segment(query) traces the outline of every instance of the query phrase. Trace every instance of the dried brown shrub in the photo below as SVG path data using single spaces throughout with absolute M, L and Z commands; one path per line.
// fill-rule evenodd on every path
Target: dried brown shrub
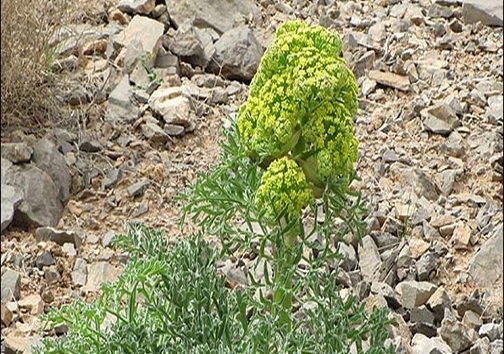
M 51 126 L 66 114 L 66 108 L 56 94 L 55 88 L 62 84 L 61 78 L 51 72 L 51 66 L 57 58 L 58 48 L 52 44 L 58 30 L 65 24 L 86 22 L 97 23 L 101 22 L 107 4 L 99 0 L 1 0 L 1 127 L 11 126 L 34 127 Z
M 57 20 L 55 12 L 47 8 L 47 1 L 41 0 L 26 1 L 20 0 L 2 0 L 1 5 L 1 102 L 2 126 L 9 125 L 21 125 L 26 126 L 35 123 L 40 125 L 58 114 L 58 105 L 50 90 L 51 84 L 45 74 L 54 55 L 48 45 L 57 25 Z

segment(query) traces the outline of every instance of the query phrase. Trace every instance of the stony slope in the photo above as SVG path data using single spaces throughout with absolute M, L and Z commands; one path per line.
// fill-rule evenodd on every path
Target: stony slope
M 78 42 L 66 37 L 58 65 L 62 75 L 72 78 L 88 78 L 85 84 L 61 95 L 65 102 L 87 112 L 78 129 L 49 131 L 54 143 L 40 143 L 41 135 L 19 131 L 2 133 L 2 345 L 11 350 L 37 339 L 38 315 L 47 308 L 69 302 L 75 297 L 93 298 L 101 281 L 115 278 L 125 258 L 110 248 L 110 241 L 126 221 L 137 220 L 166 231 L 167 237 L 182 237 L 191 230 L 179 231 L 180 206 L 173 198 L 199 170 L 208 168 L 218 155 L 216 140 L 228 114 L 234 114 L 247 96 L 247 84 L 279 23 L 298 18 L 339 31 L 344 43 L 344 56 L 354 72 L 360 87 L 360 108 L 354 127 L 361 146 L 357 169 L 362 179 L 352 187 L 362 192 L 369 211 L 369 233 L 360 245 L 343 249 L 348 258 L 343 268 L 350 282 L 346 284 L 369 304 L 392 307 L 402 324 L 403 340 L 396 338 L 399 353 L 451 353 L 471 349 L 471 353 L 502 353 L 502 325 L 492 324 L 502 306 L 502 109 L 502 6 L 495 14 L 470 3 L 451 1 L 287 1 L 225 1 L 227 7 L 198 10 L 195 1 L 166 1 L 167 8 L 152 1 L 124 2 L 109 10 L 109 23 L 101 26 L 78 25 L 74 31 L 86 34 Z M 40 191 L 19 183 L 21 177 L 36 181 L 45 175 L 49 181 Z M 25 192 L 21 199 L 15 189 L 4 195 L 4 183 Z M 10 204 L 14 219 L 3 221 Z M 41 201 L 29 199 L 36 193 L 44 196 Z M 44 158 L 54 164 L 44 169 Z

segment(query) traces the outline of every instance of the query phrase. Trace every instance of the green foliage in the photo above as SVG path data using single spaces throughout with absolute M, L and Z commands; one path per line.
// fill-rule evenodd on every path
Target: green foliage
M 153 83 L 159 84 L 163 82 L 163 78 L 156 73 L 153 69 L 151 63 L 151 55 L 147 53 L 144 53 L 141 57 L 141 63 L 143 67 L 146 72 L 150 82 Z M 145 87 L 140 87 L 141 89 L 145 89 Z
M 349 353 L 352 343 L 360 354 L 361 336 L 366 332 L 376 343 L 367 353 L 393 353 L 383 348 L 383 342 L 387 335 L 385 315 L 382 310 L 370 315 L 351 298 L 344 300 L 339 296 L 335 273 L 323 276 L 315 271 L 308 272 L 306 280 L 300 289 L 308 294 L 308 298 L 315 306 L 301 312 L 294 322 L 292 331 L 286 334 L 275 327 L 272 315 L 268 310 L 271 301 L 263 297 L 254 297 L 254 288 L 230 290 L 224 286 L 225 281 L 215 270 L 218 252 L 197 236 L 170 245 L 161 233 L 141 226 L 131 226 L 127 233 L 117 240 L 117 245 L 129 252 L 130 261 L 117 282 L 104 285 L 98 300 L 88 304 L 81 301 L 51 311 L 43 318 L 52 326 L 62 323 L 68 324 L 69 331 L 65 338 L 45 339 L 42 346 L 35 349 L 34 353 L 80 353 L 146 353 L 195 353 Z

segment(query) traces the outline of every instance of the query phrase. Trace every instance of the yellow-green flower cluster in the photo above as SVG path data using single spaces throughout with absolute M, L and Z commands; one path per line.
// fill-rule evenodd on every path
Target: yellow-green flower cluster
M 318 188 L 322 188 L 328 178 L 333 176 L 346 179 L 353 169 L 353 164 L 357 158 L 358 143 L 353 134 L 352 122 L 357 110 L 358 104 L 357 100 L 358 90 L 353 74 L 341 57 L 342 44 L 339 36 L 319 26 L 309 26 L 299 21 L 293 21 L 285 24 L 278 29 L 275 40 L 265 53 L 258 70 L 251 83 L 249 98 L 240 108 L 238 126 L 242 141 L 252 157 L 270 162 L 281 157 L 289 155 L 303 168 L 309 181 Z
M 269 220 L 275 220 L 282 210 L 287 206 L 287 212 L 286 219 L 290 221 L 301 217 L 302 209 L 308 205 L 313 199 L 311 188 L 302 169 L 298 166 L 296 162 L 289 157 L 285 156 L 272 162 L 262 177 L 260 186 L 257 191 L 255 200 L 256 206 L 259 210 L 265 210 L 265 217 Z

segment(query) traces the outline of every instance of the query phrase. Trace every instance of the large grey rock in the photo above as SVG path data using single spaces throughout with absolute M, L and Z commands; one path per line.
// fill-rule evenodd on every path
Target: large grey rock
M 1 233 L 9 226 L 13 219 L 15 210 L 24 199 L 24 195 L 22 191 L 18 188 L 7 185 L 2 184 L 1 187 Z
M 164 31 L 164 25 L 157 21 L 144 16 L 137 15 L 133 17 L 126 29 L 118 34 L 115 39 L 121 46 L 127 47 L 134 44 L 138 41 L 140 42 L 144 51 L 151 55 L 151 58 L 156 58 L 161 42 L 161 38 Z
M 226 86 L 226 82 L 220 77 L 216 75 L 210 74 L 196 74 L 191 77 L 191 81 L 197 85 L 198 87 L 207 88 L 223 87 L 224 89 Z
M 410 83 L 408 77 L 389 72 L 384 72 L 376 70 L 371 70 L 368 74 L 368 78 L 377 82 L 380 84 L 397 89 L 403 91 L 408 91 Z
M 42 271 L 43 267 L 50 266 L 55 264 L 55 260 L 50 251 L 46 250 L 36 257 L 35 262 L 36 266 Z
M 240 24 L 243 20 L 251 15 L 256 24 L 262 25 L 262 16 L 260 10 L 252 0 L 166 0 L 165 2 L 169 12 L 171 21 L 177 28 L 185 24 L 201 28 L 207 27 L 212 28 L 220 34 L 229 30 Z
M 129 186 L 127 189 L 128 194 L 132 197 L 136 197 L 142 194 L 143 194 L 144 190 L 149 186 L 151 182 L 148 178 L 144 178 L 144 179 Z
M 117 6 L 118 9 L 125 13 L 132 15 L 149 15 L 154 9 L 156 5 L 156 0 L 122 0 Z
M 33 149 L 25 143 L 3 143 L 0 145 L 1 157 L 10 161 L 15 164 L 29 162 L 33 153 Z
M 488 118 L 489 122 L 493 124 L 497 124 L 503 120 L 503 103 L 504 99 L 502 95 L 493 95 L 495 96 L 490 96 L 487 101 L 488 105 L 485 112 L 485 116 Z
M 132 71 L 129 75 L 129 80 L 131 84 L 138 88 L 148 88 L 151 82 L 151 78 L 149 77 L 149 73 L 144 64 L 141 60 L 136 62 L 136 64 Z M 136 97 L 138 96 L 133 96 Z
M 358 248 L 359 264 L 362 274 L 363 280 L 371 282 L 378 279 L 379 272 L 382 262 L 378 248 L 373 240 L 371 236 L 365 236 L 362 240 L 362 244 L 359 244 Z
M 413 188 L 416 195 L 420 197 L 424 197 L 426 200 L 435 201 L 437 200 L 441 192 L 440 187 L 436 184 L 435 179 L 430 176 L 429 175 L 426 170 L 413 168 L 406 168 L 400 170 L 403 184 L 406 186 L 409 186 Z
M 131 122 L 137 119 L 139 115 L 138 107 L 133 103 L 133 92 L 129 82 L 128 75 L 124 75 L 117 85 L 109 95 L 108 113 L 107 116 L 108 120 L 115 121 L 122 121 Z
M 418 261 L 416 261 L 416 266 L 418 278 L 419 281 L 429 280 L 431 274 L 436 268 L 438 263 L 438 259 L 437 255 L 433 252 L 427 252 L 422 255 Z
M 27 164 L 19 166 L 12 166 L 6 173 L 5 178 L 2 182 L 18 188 L 23 191 L 24 199 L 17 208 L 14 215 L 13 223 L 22 226 L 30 225 L 41 226 L 53 226 L 57 224 L 60 218 L 63 206 L 59 199 L 58 189 L 55 185 L 51 177 L 45 172 L 33 164 Z
M 1 174 L 1 181 L 4 181 L 7 171 L 13 166 L 13 163 L 9 160 L 2 157 L 0 160 L 1 160 L 1 166 L 0 170 Z
M 434 323 L 435 316 L 434 315 L 426 306 L 422 305 L 422 306 L 412 308 L 410 312 L 410 322 L 413 323 L 427 323 L 433 325 Z
M 67 243 L 72 243 L 76 249 L 80 247 L 82 243 L 82 239 L 76 232 L 72 231 L 66 231 L 58 230 L 52 227 L 39 227 L 35 232 L 35 238 L 37 242 L 44 241 L 51 241 L 61 246 Z
M 485 25 L 492 26 L 503 26 L 503 3 L 499 0 L 488 0 L 484 1 L 478 0 L 462 0 L 463 4 L 462 6 L 463 16 L 464 21 L 466 24 L 480 22 Z
M 395 290 L 399 295 L 402 306 L 408 309 L 423 305 L 428 301 L 437 288 L 437 286 L 431 283 L 423 281 L 422 282 L 412 281 L 403 281 L 396 286 Z
M 490 353 L 490 340 L 486 337 L 477 340 L 471 348 L 469 353 L 472 354 L 485 354 Z
M 209 70 L 226 78 L 232 80 L 237 80 L 250 81 L 257 71 L 263 52 L 263 48 L 257 39 L 253 31 L 250 28 L 243 26 L 232 29 L 224 33 L 221 37 L 215 44 L 215 53 L 208 67 Z
M 166 143 L 170 138 L 168 134 L 160 127 L 156 124 L 155 123 L 147 122 L 141 126 L 142 132 L 145 137 L 154 143 Z
M 444 6 L 435 3 L 430 6 L 428 13 L 428 16 L 432 18 L 443 18 L 448 19 L 452 17 L 453 15 L 453 11 L 450 7 Z
M 108 172 L 105 177 L 102 181 L 102 186 L 104 190 L 109 189 L 115 186 L 122 177 L 123 175 L 123 170 L 114 168 L 109 171 Z
M 87 267 L 88 266 L 86 262 L 83 258 L 77 258 L 74 265 L 73 270 L 71 274 L 72 281 L 75 285 L 82 286 L 86 285 L 88 272 Z
M 384 282 L 373 282 L 371 285 L 371 293 L 381 295 L 385 298 L 389 307 L 389 308 L 396 309 L 400 307 L 401 306 L 400 302 L 398 298 L 398 294 L 395 291 L 391 286 Z
M 435 292 L 432 294 L 427 302 L 427 306 L 434 314 L 437 321 L 441 321 L 444 317 L 445 309 L 449 309 L 452 305 L 451 300 L 444 287 L 442 286 L 437 288 Z
M 457 180 L 457 178 L 463 174 L 463 170 L 461 171 L 454 170 L 450 169 L 441 172 L 441 177 L 442 183 L 440 188 L 443 195 L 447 196 L 450 195 L 454 187 L 455 183 Z
M 462 319 L 462 323 L 469 328 L 471 328 L 475 330 L 477 330 L 481 327 L 483 323 L 480 315 L 470 310 L 467 310 L 464 314 Z
M 163 47 L 161 47 L 158 52 L 154 65 L 155 68 L 169 68 L 173 67 L 178 74 L 180 71 L 179 58 L 174 54 L 169 51 L 168 51 Z
M 502 281 L 502 272 L 498 271 L 503 268 L 503 223 L 501 222 L 495 230 L 493 234 L 473 257 L 470 262 L 468 271 L 474 281 L 477 285 L 485 288 L 494 286 L 499 280 Z
M 16 301 L 20 299 L 21 285 L 21 274 L 11 269 L 7 269 L 1 276 L 1 300 L 3 303 L 11 301 L 13 297 Z
M 49 175 L 58 189 L 58 195 L 59 199 L 63 204 L 67 202 L 70 197 L 71 179 L 69 170 L 63 155 L 59 152 L 55 143 L 45 136 L 33 147 L 34 151 L 32 160 L 38 167 Z
M 374 50 L 369 50 L 361 55 L 355 62 L 349 61 L 349 64 L 356 78 L 359 78 L 365 75 L 366 71 L 371 69 L 376 58 L 376 54 Z M 371 79 L 370 80 L 376 85 L 376 81 Z
M 351 271 L 355 269 L 357 265 L 357 259 L 355 250 L 353 246 L 352 245 L 348 245 L 342 242 L 338 244 L 338 250 L 341 254 L 342 255 L 342 259 L 339 264 L 340 268 L 346 271 Z
M 215 52 L 215 48 L 212 39 L 209 34 L 197 28 L 185 25 L 180 27 L 174 34 L 173 37 L 167 37 L 167 45 L 169 50 L 183 61 L 202 68 L 205 69 Z
M 191 106 L 190 93 L 183 87 L 171 87 L 169 83 L 161 85 L 151 96 L 149 99 L 148 104 L 154 114 L 161 116 L 165 123 L 180 125 L 187 127 L 190 123 Z
M 451 354 L 453 353 L 451 349 L 447 343 L 442 340 L 444 339 L 437 337 L 429 338 L 422 334 L 418 333 L 413 336 L 411 343 L 413 354 Z
M 443 135 L 447 135 L 462 124 L 455 113 L 449 105 L 443 103 L 435 106 L 429 107 L 421 111 L 421 115 L 425 118 L 424 119 L 423 123 L 428 130 L 434 133 Z
M 478 332 L 479 336 L 482 337 L 488 337 L 490 340 L 492 342 L 502 336 L 499 327 L 501 325 L 494 323 L 486 323 L 481 326 Z
M 476 332 L 457 320 L 451 309 L 446 309 L 444 318 L 441 324 L 441 328 L 439 330 L 439 334 L 443 339 L 450 347 L 453 351 L 458 353 L 463 351 L 471 347 L 472 343 L 476 341 L 477 337 Z

